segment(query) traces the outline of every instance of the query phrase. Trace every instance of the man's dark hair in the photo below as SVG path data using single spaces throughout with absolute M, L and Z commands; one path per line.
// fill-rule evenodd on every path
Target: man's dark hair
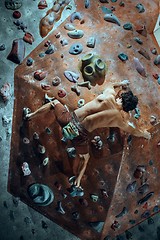
M 138 98 L 134 95 L 133 95 L 132 91 L 129 91 L 121 94 L 122 100 L 122 106 L 124 111 L 127 112 L 131 111 L 131 110 L 135 109 L 138 103 Z

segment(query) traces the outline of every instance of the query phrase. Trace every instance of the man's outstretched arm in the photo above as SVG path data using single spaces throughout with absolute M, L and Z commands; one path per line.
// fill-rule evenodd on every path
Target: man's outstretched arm
M 144 130 L 141 129 L 136 127 L 134 124 L 128 121 L 127 123 L 123 123 L 120 127 L 119 125 L 119 128 L 126 132 L 131 134 L 132 135 L 137 137 L 141 137 L 145 138 L 149 140 L 151 139 L 151 136 L 150 131 L 149 133 L 146 129 Z

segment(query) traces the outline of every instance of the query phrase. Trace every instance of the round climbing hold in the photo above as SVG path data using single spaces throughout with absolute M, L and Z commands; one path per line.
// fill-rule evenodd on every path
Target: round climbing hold
M 119 59 L 124 62 L 124 61 L 128 60 L 128 56 L 126 54 L 122 53 L 121 52 L 118 56 Z

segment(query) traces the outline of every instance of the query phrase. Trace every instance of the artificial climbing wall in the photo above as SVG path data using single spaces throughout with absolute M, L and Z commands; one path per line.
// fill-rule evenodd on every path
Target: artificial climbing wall
M 24 202 L 82 239 L 109 239 L 123 232 L 159 211 L 159 204 L 157 180 L 159 176 L 159 169 L 158 158 L 160 150 L 159 143 L 159 117 L 160 99 L 159 76 L 160 56 L 159 48 L 152 34 L 158 15 L 158 1 L 147 2 L 143 0 L 139 6 L 139 1 L 110 1 L 75 1 L 77 11 L 72 15 L 54 31 L 50 33 L 51 28 L 42 29 L 46 25 L 41 22 L 41 35 L 49 34 L 41 44 L 15 69 L 15 98 L 12 137 L 10 166 L 8 188 L 12 194 L 21 198 Z M 68 106 L 71 111 L 77 108 L 80 99 L 88 102 L 103 91 L 109 82 L 116 82 L 129 78 L 132 91 L 139 97 L 139 103 L 135 117 L 139 126 L 150 129 L 152 136 L 151 141 L 130 137 L 122 132 L 117 141 L 109 145 L 107 140 L 109 129 L 99 129 L 91 134 L 90 140 L 93 140 L 95 136 L 99 135 L 103 145 L 98 150 L 91 142 L 90 147 L 91 158 L 82 181 L 82 186 L 84 190 L 84 196 L 71 196 L 68 178 L 76 174 L 79 161 L 78 156 L 68 156 L 67 150 L 71 145 L 61 141 L 62 137 L 61 129 L 55 119 L 54 110 L 40 116 L 28 122 L 23 120 L 22 116 L 23 108 L 28 107 L 33 111 L 45 104 L 45 96 L 55 97 Z M 87 54 L 99 56 L 107 66 L 106 81 L 84 84 L 85 79 L 81 72 L 81 61 Z M 37 206 L 28 195 L 28 187 L 34 183 L 47 185 L 54 194 L 54 200 L 47 206 Z M 24 51 L 22 40 L 18 40 L 15 45 L 16 47 L 9 58 L 14 61 L 18 58 L 20 63 L 23 59 Z M 31 173 L 24 176 L 24 163 L 28 163 Z M 54 12 L 61 14 L 60 10 L 54 8 Z M 54 22 L 51 14 L 50 21 Z

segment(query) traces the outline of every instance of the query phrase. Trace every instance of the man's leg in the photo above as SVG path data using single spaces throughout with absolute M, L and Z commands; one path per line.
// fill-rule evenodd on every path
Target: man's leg
M 81 181 L 82 178 L 85 172 L 90 156 L 90 154 L 88 153 L 86 154 L 79 154 L 80 160 L 78 170 L 78 174 L 75 180 L 74 184 L 78 187 L 80 187 Z

